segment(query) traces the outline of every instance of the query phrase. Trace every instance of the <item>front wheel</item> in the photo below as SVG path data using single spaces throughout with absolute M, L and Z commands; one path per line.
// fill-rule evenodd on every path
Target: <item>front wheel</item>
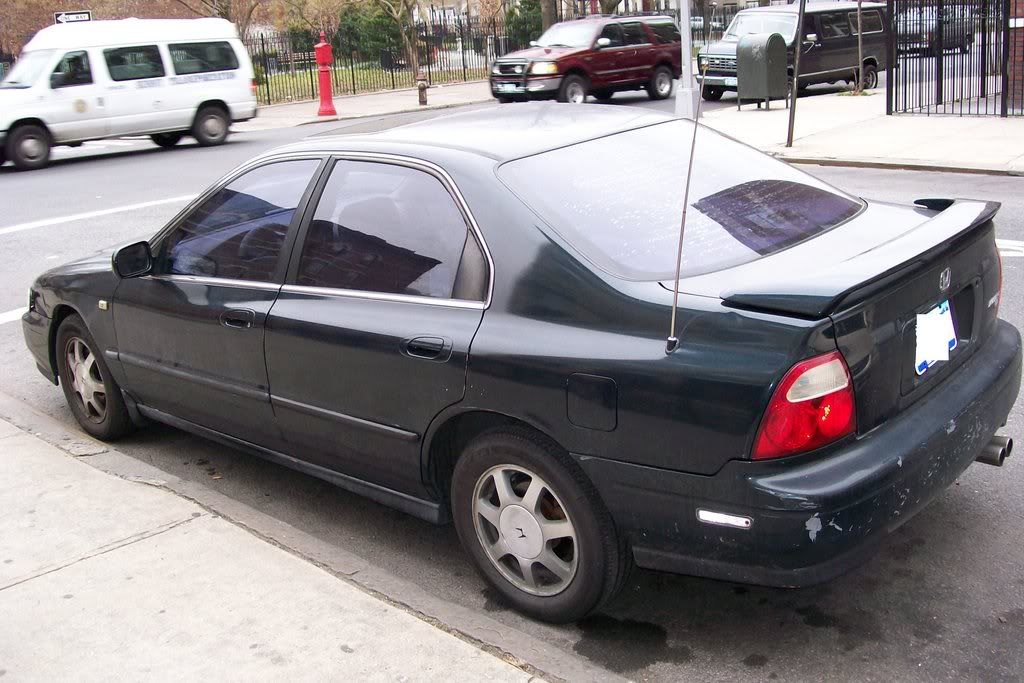
M 202 107 L 198 113 L 194 122 L 192 130 L 193 135 L 201 146 L 216 146 L 224 143 L 228 137 L 230 126 L 230 122 L 225 111 L 219 107 L 213 106 Z
M 562 623 L 579 620 L 612 598 L 622 586 L 629 566 L 628 551 L 619 540 L 613 523 L 591 483 L 563 451 L 540 435 L 521 427 L 487 433 L 472 442 L 456 463 L 451 486 L 452 515 L 461 542 L 484 578 L 516 609 L 542 621 Z
M 49 160 L 51 149 L 51 141 L 47 130 L 38 125 L 28 124 L 19 126 L 9 134 L 5 148 L 6 157 L 11 160 L 19 170 L 34 170 L 46 166 Z
M 557 98 L 559 102 L 578 104 L 585 102 L 588 88 L 586 80 L 582 77 L 576 74 L 569 74 L 563 80 Z
M 656 68 L 650 79 L 647 89 L 649 96 L 652 100 L 662 100 L 667 98 L 671 94 L 673 86 L 673 76 L 672 72 L 668 67 L 663 65 Z
M 702 96 L 705 101 L 720 101 L 724 94 L 724 88 L 717 86 L 706 86 L 702 88 Z
M 183 133 L 158 133 L 150 136 L 152 141 L 159 146 L 163 148 L 172 148 L 178 144 L 183 137 Z

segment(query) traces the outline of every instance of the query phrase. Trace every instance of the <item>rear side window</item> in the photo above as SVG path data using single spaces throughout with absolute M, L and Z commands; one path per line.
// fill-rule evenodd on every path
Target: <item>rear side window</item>
M 224 41 L 203 43 L 182 43 L 169 45 L 169 49 L 175 74 L 183 75 L 233 70 L 239 68 L 237 57 L 229 42 Z
M 649 38 L 639 22 L 632 22 L 628 23 L 623 23 L 622 26 L 624 37 L 624 41 L 626 45 L 636 45 L 649 43 Z
M 421 170 L 384 163 L 339 160 L 334 167 L 320 199 L 302 249 L 296 284 L 328 288 L 452 299 L 460 263 L 470 232 L 462 214 L 452 196 L 437 178 Z
M 820 21 L 822 37 L 826 39 L 847 37 L 851 35 L 851 27 L 845 14 L 833 13 L 824 13 L 820 15 Z
M 158 47 L 154 45 L 106 49 L 103 53 L 111 79 L 115 81 L 124 81 L 146 79 L 163 77 L 166 73 Z
M 681 41 L 681 34 L 674 24 L 667 22 L 650 23 L 649 27 L 656 35 L 660 43 L 675 43 Z
M 881 17 L 878 11 L 862 11 L 863 22 L 864 26 L 864 33 L 872 33 L 883 31 Z M 849 23 L 852 29 L 853 36 L 857 34 L 857 13 L 849 13 Z

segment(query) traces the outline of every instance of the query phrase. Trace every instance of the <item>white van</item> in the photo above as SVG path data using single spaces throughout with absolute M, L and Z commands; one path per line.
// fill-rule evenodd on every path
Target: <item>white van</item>
M 39 31 L 29 42 L 12 69 L 0 83 L 0 164 L 7 158 L 20 169 L 35 169 L 46 165 L 52 145 L 79 145 L 82 141 L 146 133 L 161 147 L 173 147 L 185 135 L 191 135 L 203 146 L 221 144 L 227 139 L 231 122 L 252 119 L 256 114 L 255 80 L 251 61 L 234 25 L 224 19 L 154 20 L 131 19 L 50 26 Z

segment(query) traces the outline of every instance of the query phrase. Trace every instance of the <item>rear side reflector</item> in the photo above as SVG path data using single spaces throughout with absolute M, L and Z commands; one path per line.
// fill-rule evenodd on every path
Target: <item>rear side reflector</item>
M 836 351 L 799 362 L 787 372 L 774 393 L 759 429 L 752 456 L 756 460 L 770 459 L 803 453 L 826 445 L 854 432 L 856 428 L 855 400 L 849 371 L 841 354 Z

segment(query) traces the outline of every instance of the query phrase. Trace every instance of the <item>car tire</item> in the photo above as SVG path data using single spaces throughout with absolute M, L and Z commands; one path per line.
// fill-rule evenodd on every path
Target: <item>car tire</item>
M 49 133 L 44 127 L 33 124 L 27 124 L 16 127 L 8 136 L 4 151 L 7 158 L 20 170 L 35 170 L 46 166 L 49 160 L 52 144 Z
M 647 87 L 647 91 L 651 100 L 663 100 L 667 98 L 671 95 L 673 88 L 673 74 L 671 69 L 667 66 L 661 65 L 656 68 L 652 74 Z
M 706 86 L 702 88 L 702 96 L 705 101 L 720 101 L 724 94 L 724 88 L 716 86 Z
M 614 91 L 604 90 L 600 90 L 593 93 L 593 96 L 598 100 L 602 102 L 607 102 L 611 100 L 614 95 Z
M 577 74 L 570 74 L 564 77 L 557 96 L 558 102 L 579 104 L 585 102 L 589 88 L 586 79 Z
M 874 64 L 865 64 L 862 70 L 862 89 L 867 90 L 872 90 L 878 87 L 878 82 L 879 80 L 877 68 Z
M 222 108 L 215 106 L 204 106 L 196 115 L 192 128 L 192 134 L 201 146 L 214 146 L 222 144 L 226 141 L 230 130 L 230 122 L 227 114 Z
M 59 381 L 71 411 L 81 427 L 93 437 L 107 441 L 115 440 L 130 431 L 133 425 L 118 384 L 114 380 L 104 359 L 81 317 L 74 313 L 63 320 L 58 329 L 56 340 L 56 356 Z
M 554 624 L 579 620 L 610 600 L 621 588 L 631 566 L 631 555 L 619 537 L 610 516 L 591 483 L 565 452 L 546 438 L 526 428 L 514 427 L 487 432 L 470 443 L 455 465 L 451 487 L 452 514 L 461 543 L 486 581 L 514 608 L 534 618 Z M 506 483 L 498 494 L 498 480 Z M 532 496 L 535 504 L 523 503 Z M 547 533 L 562 535 L 544 538 Z M 542 532 L 542 524 L 551 531 Z
M 159 146 L 166 149 L 173 148 L 179 143 L 183 136 L 183 133 L 174 132 L 172 133 L 158 133 L 150 136 L 152 141 Z
M 510 97 L 499 96 L 495 99 L 501 104 L 507 104 L 511 103 L 515 100 L 514 99 Z

